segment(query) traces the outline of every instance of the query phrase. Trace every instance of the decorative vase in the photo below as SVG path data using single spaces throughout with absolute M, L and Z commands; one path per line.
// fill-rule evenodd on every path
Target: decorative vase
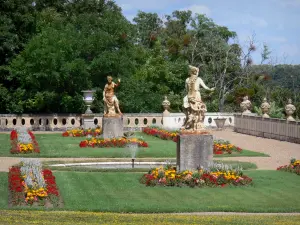
M 218 129 L 223 129 L 225 124 L 226 118 L 215 118 L 214 120 Z
M 249 114 L 251 113 L 250 109 L 252 105 L 250 99 L 249 101 L 248 96 L 246 96 L 243 98 L 243 102 L 239 104 L 241 105 L 240 106 L 242 110 L 242 114 Z
M 264 97 L 263 102 L 260 107 L 262 111 L 263 115 L 261 116 L 264 118 L 270 118 L 269 114 L 268 116 L 270 108 L 270 104 L 268 103 L 266 97 L 265 99 Z
M 93 113 L 90 108 L 90 107 L 92 104 L 94 100 L 94 96 L 95 90 L 86 90 L 82 91 L 84 96 L 83 99 L 87 107 L 87 111 L 86 109 L 85 114 L 91 114 Z
M 170 108 L 170 104 L 171 106 L 169 99 L 168 101 L 167 96 L 163 97 L 165 98 L 163 102 L 162 101 L 162 105 L 164 109 L 163 115 L 164 114 L 169 114 L 169 111 L 168 111 Z
M 295 120 L 292 115 L 294 115 L 292 114 L 296 111 L 296 107 L 292 104 L 292 100 L 290 99 L 288 99 L 288 103 L 285 107 L 285 111 L 287 116 L 287 121 L 295 121 Z

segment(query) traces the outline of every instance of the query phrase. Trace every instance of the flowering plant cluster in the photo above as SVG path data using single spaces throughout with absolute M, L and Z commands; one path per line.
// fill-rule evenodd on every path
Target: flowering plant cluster
M 156 127 L 145 127 L 144 129 L 143 127 L 143 132 L 149 135 L 159 137 L 160 139 L 167 140 L 174 140 L 172 141 L 177 142 L 178 131 L 169 131 Z
M 57 204 L 58 200 L 59 192 L 55 180 L 55 178 L 50 170 L 46 169 L 42 169 L 41 161 L 35 160 L 22 160 L 19 166 L 10 167 L 9 171 L 8 176 L 10 196 L 10 201 L 12 205 L 22 205 L 26 204 L 31 205 L 36 202 L 38 203 L 40 202 L 45 203 L 46 200 L 50 200 L 52 204 Z
M 154 186 L 158 185 L 163 186 L 178 186 L 201 187 L 207 186 L 211 187 L 215 187 L 219 186 L 223 187 L 227 185 L 241 186 L 248 185 L 252 183 L 252 179 L 242 173 L 242 168 L 233 169 L 227 165 L 221 164 L 213 164 L 207 169 L 200 169 L 194 172 L 190 171 L 177 172 L 175 167 L 169 165 L 165 168 L 161 167 L 152 169 L 146 174 L 141 177 L 140 182 L 148 186 Z
M 30 130 L 22 129 L 18 129 L 20 130 L 12 130 L 10 136 L 11 144 L 11 148 L 10 152 L 14 154 L 21 153 L 30 153 L 34 152 L 36 153 L 40 153 L 40 150 L 38 144 L 34 135 Z
M 298 175 L 300 175 L 300 160 L 296 160 L 295 158 L 292 158 L 289 165 L 286 165 L 278 167 L 277 170 L 285 171 L 295 173 Z
M 223 154 L 227 153 L 228 154 L 232 154 L 232 152 L 236 152 L 240 153 L 242 150 L 242 149 L 232 144 L 228 141 L 220 139 L 216 139 L 218 140 L 214 140 L 213 153 L 216 154 Z
M 151 135 L 159 138 L 165 140 L 171 140 L 175 142 L 179 141 L 178 140 L 178 136 L 179 132 L 177 131 L 169 131 L 156 127 L 145 127 L 147 128 L 143 128 L 143 132 L 149 135 Z M 218 140 L 214 140 L 213 153 L 216 154 L 223 154 L 227 153 L 228 154 L 232 154 L 232 152 L 236 152 L 240 153 L 242 150 L 242 149 L 232 144 L 228 141 L 220 139 L 216 139 Z
M 125 147 L 129 144 L 136 144 L 140 147 L 148 147 L 148 143 L 141 139 L 137 138 L 114 138 L 110 139 L 92 138 L 91 139 L 87 139 L 80 142 L 79 146 L 82 148 L 87 147 L 97 147 L 101 148 L 110 147 Z
M 98 127 L 94 129 L 82 129 L 78 128 L 65 131 L 62 135 L 64 137 L 70 137 L 68 136 L 74 137 L 78 137 L 91 136 L 95 137 L 100 135 L 101 133 L 101 129 L 102 128 Z

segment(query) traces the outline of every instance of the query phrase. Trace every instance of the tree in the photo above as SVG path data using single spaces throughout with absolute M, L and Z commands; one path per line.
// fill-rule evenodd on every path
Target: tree
M 40 32 L 28 42 L 24 50 L 11 64 L 10 70 L 11 74 L 9 78 L 19 83 L 19 88 L 25 91 L 24 96 L 24 101 L 15 100 L 20 106 L 23 112 L 35 112 L 39 111 L 52 112 L 81 112 L 83 109 L 83 103 L 80 91 L 88 88 L 104 86 L 106 75 L 113 73 L 114 75 L 127 76 L 132 72 L 134 62 L 131 61 L 132 55 L 131 49 L 132 43 L 122 34 L 131 34 L 132 27 L 121 13 L 120 8 L 110 2 L 100 1 L 75 1 L 67 6 L 69 13 L 66 15 L 50 9 L 44 11 L 38 16 L 37 26 Z M 89 9 L 89 11 L 81 10 L 84 8 Z
M 137 15 L 133 20 L 136 24 L 135 28 L 137 32 L 136 37 L 138 43 L 146 47 L 151 47 L 157 40 L 162 30 L 163 21 L 158 17 L 157 13 L 148 13 L 140 11 L 139 11 Z

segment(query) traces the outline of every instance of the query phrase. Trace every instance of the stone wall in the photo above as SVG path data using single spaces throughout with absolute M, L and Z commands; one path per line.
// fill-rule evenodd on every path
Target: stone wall
M 8 131 L 18 127 L 25 127 L 33 130 L 50 131 L 61 131 L 66 130 L 72 128 L 80 127 L 82 124 L 82 114 L 23 114 L 19 115 L 15 114 L 0 114 L 0 131 Z M 151 126 L 151 125 L 162 126 L 163 124 L 163 117 L 162 113 L 128 113 L 123 115 L 123 124 L 125 129 L 132 128 L 139 130 L 144 127 Z M 214 127 L 216 126 L 213 119 L 219 117 L 223 117 L 227 118 L 225 126 L 234 126 L 234 118 L 233 113 L 206 113 L 205 121 L 204 122 L 207 127 Z M 184 113 L 171 113 L 169 117 L 174 129 L 180 128 L 182 125 L 185 118 Z M 94 114 L 94 124 L 102 127 L 102 120 L 103 114 Z
M 234 131 L 240 133 L 261 137 L 268 138 L 297 143 L 300 143 L 300 121 L 296 122 L 297 121 L 288 121 L 284 119 L 268 118 L 263 118 L 260 116 L 240 115 L 234 114 L 235 122 Z

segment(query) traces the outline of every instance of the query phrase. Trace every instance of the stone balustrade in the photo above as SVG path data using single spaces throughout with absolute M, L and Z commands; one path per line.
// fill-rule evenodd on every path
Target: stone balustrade
M 83 121 L 81 114 L 24 114 L 20 115 L 14 114 L 0 114 L 0 131 L 7 131 L 12 130 L 19 127 L 25 127 L 33 130 L 50 131 L 63 131 L 72 128 L 80 127 Z M 129 113 L 123 115 L 123 122 L 124 128 L 134 128 L 139 130 L 144 127 L 151 126 L 163 126 L 163 117 L 162 113 Z M 206 113 L 204 122 L 207 127 L 215 127 L 216 125 L 213 119 L 219 117 L 227 118 L 225 126 L 234 126 L 234 117 L 233 113 Z M 172 129 L 177 129 L 181 127 L 184 121 L 185 117 L 184 113 L 171 113 L 168 117 L 172 124 Z M 102 126 L 102 120 L 103 114 L 94 114 L 94 122 L 95 126 Z
M 285 119 L 268 118 L 264 118 L 260 116 L 247 115 L 243 115 L 234 114 L 235 122 L 234 131 L 237 132 L 260 137 L 267 138 L 275 139 L 283 141 L 293 142 L 296 143 L 300 143 L 300 121 L 288 121 Z

